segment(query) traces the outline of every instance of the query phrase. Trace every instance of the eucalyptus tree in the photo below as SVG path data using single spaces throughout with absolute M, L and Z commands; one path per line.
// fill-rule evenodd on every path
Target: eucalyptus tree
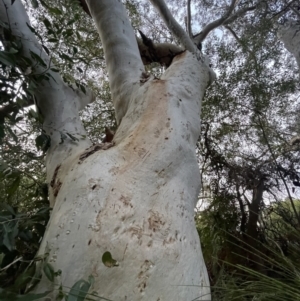
M 46 163 L 50 200 L 53 210 L 50 221 L 39 251 L 45 273 L 34 292 L 53 290 L 50 299 L 54 300 L 59 294 L 58 287 L 71 287 L 77 280 L 91 276 L 94 280 L 92 289 L 100 296 L 113 300 L 185 300 L 210 299 L 209 283 L 194 222 L 194 209 L 200 189 L 200 178 L 195 149 L 200 132 L 200 118 L 201 104 L 206 88 L 214 81 L 215 75 L 201 50 L 201 45 L 210 32 L 220 26 L 227 26 L 248 13 L 262 7 L 260 1 L 249 4 L 234 0 L 216 9 L 216 20 L 203 26 L 202 30 L 193 34 L 191 1 L 189 1 L 186 22 L 187 33 L 175 19 L 163 0 L 151 0 L 169 31 L 163 43 L 140 32 L 141 38 L 137 39 L 121 2 L 116 0 L 88 0 L 82 4 L 92 18 L 101 38 L 109 78 L 111 95 L 118 127 L 112 142 L 92 144 L 79 116 L 79 111 L 95 100 L 94 94 L 77 83 L 71 86 L 68 78 L 64 80 L 57 71 L 49 49 L 38 42 L 39 31 L 31 26 L 25 10 L 20 1 L 3 0 L 0 4 L 0 10 L 3 44 L 6 48 L 1 61 L 5 65 L 4 55 L 9 56 L 19 44 L 18 53 L 28 65 L 24 68 L 18 61 L 14 62 L 24 75 L 30 75 L 35 86 L 33 91 L 35 104 L 43 119 L 43 135 L 47 152 Z M 167 67 L 164 73 L 158 78 L 146 72 L 144 64 L 157 63 Z M 61 32 L 63 39 L 71 38 L 72 32 Z M 13 46 L 7 39 L 7 32 L 15 38 Z M 59 57 L 68 61 L 68 55 L 61 52 Z M 45 34 L 54 34 L 56 24 Z M 49 29 L 49 22 L 44 25 Z

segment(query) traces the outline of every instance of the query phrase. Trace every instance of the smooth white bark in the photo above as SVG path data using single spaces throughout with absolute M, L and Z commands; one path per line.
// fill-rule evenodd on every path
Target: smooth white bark
M 132 91 L 136 89 L 143 72 L 145 71 L 140 55 L 135 35 L 129 21 L 124 7 L 120 4 L 118 0 L 105 0 L 101 1 L 86 0 L 87 4 L 97 27 L 102 42 L 106 60 L 109 76 L 112 99 L 115 109 L 117 122 L 120 123 L 127 110 L 129 101 Z
M 284 43 L 284 45 L 288 51 L 292 53 L 296 59 L 298 66 L 299 69 L 300 67 L 300 23 L 295 21 L 289 21 L 284 24 L 279 26 L 278 35 L 279 39 Z
M 115 145 L 107 150 L 82 150 L 88 142 L 71 142 L 51 146 L 47 167 L 48 181 L 55 193 L 53 197 L 55 203 L 49 224 L 39 251 L 40 255 L 49 254 L 48 260 L 56 270 L 62 270 L 62 275 L 54 285 L 44 276 L 34 291 L 41 292 L 51 289 L 56 289 L 49 297 L 54 301 L 61 282 L 65 289 L 72 286 L 77 280 L 93 275 L 95 282 L 91 290 L 112 301 L 139 300 L 155 301 L 210 300 L 209 282 L 194 221 L 194 210 L 200 187 L 200 176 L 195 151 L 195 146 L 200 133 L 200 118 L 201 100 L 212 76 L 212 71 L 192 53 L 186 51 L 176 57 L 161 79 L 145 77 L 135 38 L 121 2 L 117 0 L 90 1 L 88 5 L 103 42 L 116 112 L 120 125 L 114 139 Z M 71 108 L 68 104 L 75 104 L 75 94 L 60 81 L 58 87 L 52 83 L 46 83 L 46 92 L 41 91 L 56 125 L 78 130 L 75 126 L 82 128 L 77 116 L 78 105 L 73 105 L 77 110 Z M 102 255 L 108 250 L 119 265 L 109 268 L 102 263 Z M 19 20 L 26 11 L 13 11 L 17 28 L 23 24 Z M 28 31 L 24 36 L 28 41 L 34 38 Z
M 94 289 L 99 295 L 114 301 L 125 300 L 195 300 L 202 295 L 204 300 L 209 300 L 209 283 L 194 222 L 194 210 L 200 186 L 200 177 L 194 148 L 200 132 L 200 102 L 209 79 L 209 70 L 187 51 L 175 61 L 160 80 L 153 79 L 144 84 L 132 97 L 128 113 L 124 116 L 116 137 L 117 145 L 105 151 L 99 151 L 82 161 L 78 160 L 65 178 L 61 180 L 63 184 L 57 197 L 50 224 L 41 248 L 41 253 L 50 252 L 49 261 L 57 269 L 63 269 L 61 280 L 64 286 L 70 286 L 80 279 L 93 275 L 95 279 Z M 118 262 L 119 266 L 108 268 L 101 262 L 102 255 L 108 250 Z M 52 285 L 44 278 L 39 287 L 39 291 L 47 290 Z

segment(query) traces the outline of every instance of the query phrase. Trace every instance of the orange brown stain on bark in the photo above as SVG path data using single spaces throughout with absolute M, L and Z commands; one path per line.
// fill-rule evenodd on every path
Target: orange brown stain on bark
M 140 170 L 145 160 L 155 160 L 157 152 L 161 152 L 166 145 L 170 142 L 170 127 L 172 124 L 172 119 L 168 112 L 170 100 L 172 98 L 171 87 L 168 80 L 155 79 L 146 83 L 148 86 L 145 90 L 144 94 L 140 96 L 146 103 L 145 108 L 138 120 L 135 129 L 120 143 L 115 146 L 120 149 L 119 157 L 123 159 L 123 164 L 119 165 L 115 171 L 114 176 L 114 187 L 120 187 L 113 193 L 109 193 L 104 201 L 107 205 L 103 211 L 99 212 L 96 218 L 99 222 L 102 216 L 108 214 L 113 211 L 110 205 L 116 203 L 116 198 L 124 202 L 123 196 L 119 191 L 126 188 L 126 182 L 129 181 L 130 185 L 135 181 L 133 178 L 126 178 L 127 171 L 136 171 Z M 165 228 L 163 221 L 154 219 L 151 214 L 147 214 L 146 220 L 148 220 L 151 232 L 160 231 L 161 227 Z M 137 226 L 127 229 L 132 235 L 136 235 L 139 239 L 144 231 Z M 119 217 L 125 224 L 127 218 L 131 218 L 135 213 L 136 209 L 131 207 L 132 213 L 125 217 Z M 182 59 L 186 54 L 185 52 L 178 57 L 184 62 Z M 168 162 L 167 167 L 172 165 L 172 162 Z M 158 177 L 155 173 L 153 176 Z
M 158 80 L 156 79 L 151 82 L 150 86 L 145 95 L 147 99 L 147 106 L 140 119 L 136 128 L 126 140 L 126 145 L 124 149 L 125 157 L 126 159 L 126 152 L 131 159 L 134 152 L 138 157 L 143 157 L 150 149 L 155 150 L 155 145 L 159 145 L 159 141 L 165 140 L 160 138 L 167 134 L 167 129 L 166 124 L 168 120 L 168 103 L 169 99 L 167 91 L 167 86 L 168 82 L 164 80 Z

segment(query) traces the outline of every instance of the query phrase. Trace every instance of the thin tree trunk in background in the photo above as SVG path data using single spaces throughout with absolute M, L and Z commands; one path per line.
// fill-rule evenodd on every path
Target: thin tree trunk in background
M 280 25 L 279 27 L 278 34 L 279 39 L 283 42 L 287 50 L 293 54 L 297 62 L 298 66 L 299 69 L 300 67 L 300 26 L 299 22 L 293 21 L 287 21 L 284 25 Z

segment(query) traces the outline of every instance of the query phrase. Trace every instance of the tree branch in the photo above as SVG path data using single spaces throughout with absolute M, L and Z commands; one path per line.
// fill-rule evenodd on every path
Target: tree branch
M 285 13 L 285 11 L 289 9 L 289 7 L 295 2 L 299 0 L 293 0 L 287 4 L 283 9 L 278 12 L 274 14 L 272 18 L 276 17 L 278 18 Z
M 227 18 L 222 25 L 225 25 L 230 24 L 240 17 L 247 13 L 247 12 L 255 10 L 257 7 L 257 5 L 249 7 L 247 7 L 243 8 L 239 10 L 233 15 Z
M 115 0 L 103 0 L 99 1 L 91 0 L 87 0 L 86 2 L 95 23 L 103 45 L 109 77 L 113 103 L 115 108 L 117 122 L 119 123 L 127 111 L 128 106 L 133 90 L 137 88 L 135 84 L 140 82 L 140 79 L 145 70 L 140 55 L 135 35 L 132 27 L 128 19 L 126 11 L 121 1 Z
M 183 47 L 187 50 L 193 53 L 195 53 L 197 48 L 196 47 L 194 43 L 187 34 L 177 21 L 175 19 L 169 10 L 167 6 L 164 1 L 165 0 L 150 0 L 150 1 L 157 10 L 161 16 L 171 33 L 178 38 Z
M 191 0 L 187 0 L 187 28 L 188 34 L 190 38 L 193 38 L 192 30 L 191 25 Z
M 211 31 L 222 25 L 226 25 L 231 23 L 243 15 L 247 12 L 255 9 L 257 6 L 246 7 L 239 10 L 234 14 L 230 16 L 234 9 L 238 1 L 239 0 L 232 0 L 231 4 L 226 13 L 220 18 L 212 22 L 203 28 L 203 30 L 198 34 L 194 36 L 194 40 L 197 44 L 202 42 L 207 36 Z

